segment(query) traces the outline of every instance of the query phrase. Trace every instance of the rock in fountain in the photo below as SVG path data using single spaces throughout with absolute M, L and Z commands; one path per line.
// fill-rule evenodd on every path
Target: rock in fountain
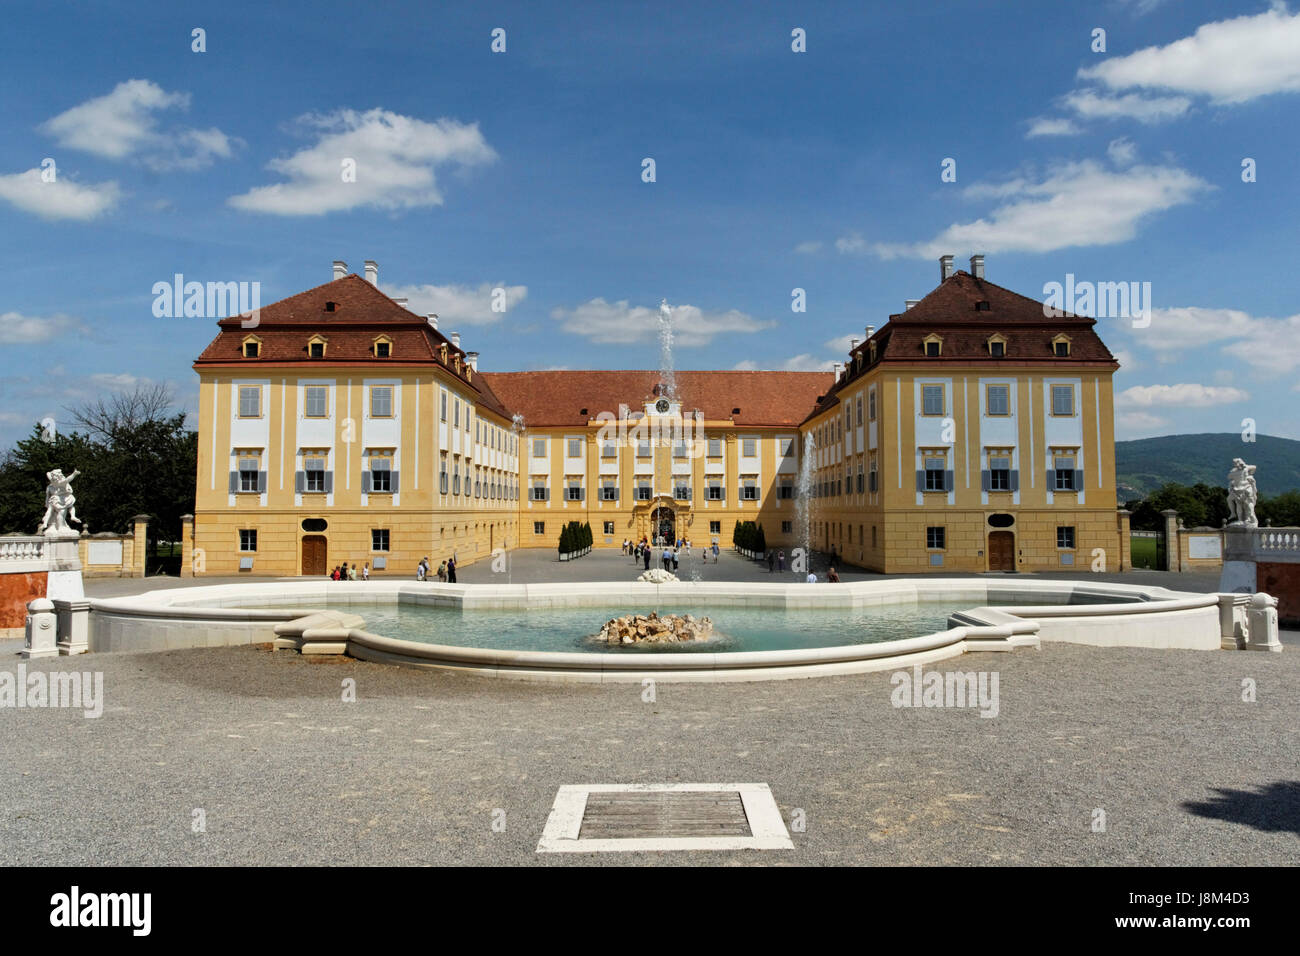
M 647 615 L 630 615 L 614 619 L 605 624 L 594 639 L 608 644 L 625 645 L 644 643 L 665 643 L 703 641 L 712 636 L 712 623 L 709 617 L 696 618 L 691 614 L 660 616 L 653 611 Z
M 638 576 L 637 581 L 642 582 L 659 584 L 677 582 L 680 580 L 675 574 L 660 568 L 653 568 L 644 572 Z

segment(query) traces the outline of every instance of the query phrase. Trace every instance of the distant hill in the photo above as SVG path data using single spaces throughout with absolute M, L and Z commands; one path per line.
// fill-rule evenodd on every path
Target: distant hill
M 1143 497 L 1168 481 L 1191 486 L 1201 481 L 1212 486 L 1226 486 L 1226 476 L 1234 458 L 1239 457 L 1258 467 L 1257 480 L 1261 496 L 1273 496 L 1288 490 L 1300 489 L 1300 441 L 1258 434 L 1254 443 L 1243 442 L 1239 433 L 1206 433 L 1156 437 L 1116 443 L 1116 468 L 1120 502 Z

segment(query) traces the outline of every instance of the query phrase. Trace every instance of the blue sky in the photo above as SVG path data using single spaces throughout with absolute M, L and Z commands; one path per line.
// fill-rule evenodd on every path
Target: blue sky
M 168 4 L 25 4 L 0 39 L 0 257 L 0 444 L 7 445 L 42 417 L 137 381 L 169 383 L 190 410 L 198 392 L 190 364 L 215 333 L 213 318 L 155 318 L 152 286 L 181 272 L 189 281 L 259 281 L 263 305 L 327 280 L 336 257 L 359 273 L 366 258 L 379 261 L 381 287 L 460 333 L 485 370 L 654 367 L 659 359 L 652 315 L 663 297 L 676 307 L 678 368 L 818 368 L 843 359 L 849 340 L 938 284 L 937 254 L 986 254 L 988 279 L 1040 299 L 1047 282 L 1150 282 L 1151 323 L 1103 317 L 1098 330 L 1126 367 L 1116 376 L 1118 437 L 1239 429 L 1251 417 L 1261 433 L 1300 438 L 1295 371 L 1300 364 L 1296 157 L 1300 151 L 1300 14 L 1279 4 L 1108 0 L 1098 3 L 308 4 Z M 791 312 L 793 289 L 806 290 L 807 312 Z M 491 311 L 492 289 L 505 288 L 506 312 Z M 342 182 L 341 163 L 356 160 L 356 182 Z M 492 52 L 493 29 L 505 29 L 505 52 Z M 806 53 L 791 50 L 796 27 L 806 33 Z M 644 158 L 655 160 L 655 182 L 643 182 Z M 955 183 L 940 178 L 947 158 L 955 160 Z M 192 50 L 194 28 L 204 30 L 205 52 Z M 1243 182 L 1244 159 L 1254 160 L 1255 182 Z

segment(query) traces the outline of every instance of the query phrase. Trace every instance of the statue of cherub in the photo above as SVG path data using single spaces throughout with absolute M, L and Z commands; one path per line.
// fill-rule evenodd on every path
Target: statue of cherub
M 61 470 L 57 468 L 47 473 L 47 509 L 37 533 L 70 531 L 67 520 L 81 524 L 75 513 L 75 504 L 76 500 L 70 484 L 80 473 L 75 469 L 70 475 L 64 476 Z

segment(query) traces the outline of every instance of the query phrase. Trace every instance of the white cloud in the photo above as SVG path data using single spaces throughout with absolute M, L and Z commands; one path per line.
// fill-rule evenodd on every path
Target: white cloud
M 1030 120 L 1026 138 L 1031 138 L 1049 136 L 1067 136 L 1080 134 L 1083 130 L 1068 118 L 1037 117 Z
M 1210 184 L 1178 167 L 1139 165 L 1115 172 L 1090 159 L 1058 166 L 1038 183 L 1022 178 L 998 185 L 976 184 L 965 191 L 969 198 L 997 197 L 1007 201 L 979 220 L 951 225 L 930 241 L 915 243 L 879 243 L 872 248 L 884 259 L 906 256 L 929 258 L 966 249 L 989 253 L 1012 251 L 1044 252 L 1071 247 L 1110 245 L 1134 239 L 1143 218 L 1190 201 Z
M 602 298 L 595 298 L 572 309 L 557 308 L 552 311 L 552 317 L 560 322 L 563 330 L 597 343 L 622 344 L 657 342 L 659 334 L 658 308 L 632 307 L 627 300 L 608 302 Z M 775 321 L 758 319 L 734 309 L 723 312 L 706 311 L 691 305 L 672 306 L 674 346 L 691 347 L 706 345 L 719 335 L 750 334 L 775 326 Z
M 451 330 L 450 322 L 462 325 L 485 325 L 497 322 L 511 309 L 527 297 L 527 287 L 522 285 L 506 285 L 502 283 L 483 283 L 476 287 L 455 284 L 439 286 L 430 284 L 399 286 L 385 286 L 384 291 L 392 297 L 409 299 L 407 309 L 420 315 L 435 314 L 439 317 L 439 329 Z M 494 293 L 495 289 L 501 289 L 506 312 L 493 312 Z
M 1127 350 L 1111 350 L 1114 357 L 1120 364 L 1120 372 L 1130 372 L 1135 371 L 1141 367 L 1140 363 L 1133 354 L 1133 353 Z
M 52 341 L 68 335 L 79 335 L 85 332 L 84 324 L 73 317 L 62 314 L 57 314 L 48 317 L 26 316 L 13 311 L 0 314 L 0 345 L 22 345 L 39 344 Z
M 1145 437 L 1151 433 L 1166 428 L 1169 424 L 1168 420 L 1146 412 L 1133 411 L 1116 414 L 1116 424 L 1122 433 L 1121 438 Z
M 1080 78 L 1098 81 L 1113 90 L 1140 88 L 1176 91 L 1180 93 L 1206 96 L 1221 104 L 1239 103 L 1272 93 L 1300 92 L 1300 13 L 1290 15 L 1282 4 L 1262 13 L 1202 24 L 1192 35 L 1163 46 L 1148 47 L 1125 56 L 1115 56 L 1079 71 Z
M 89 376 L 89 382 L 100 389 L 107 389 L 115 391 L 130 391 L 139 386 L 152 384 L 152 380 L 147 378 L 135 376 L 128 373 L 95 373 Z
M 794 371 L 831 371 L 833 362 L 829 360 L 821 360 L 808 353 L 802 353 L 783 360 L 779 365 L 762 367 L 756 362 L 752 360 L 745 360 L 737 363 L 733 366 L 733 370 L 769 370 Z
M 1241 310 L 1221 308 L 1176 307 L 1152 310 L 1150 327 L 1133 333 L 1141 336 L 1142 344 L 1156 352 L 1159 360 L 1168 363 L 1176 361 L 1180 352 L 1216 342 L 1221 353 L 1237 359 L 1266 374 L 1284 374 L 1300 370 L 1300 313 L 1284 318 L 1255 317 Z
M 190 103 L 189 93 L 169 92 L 149 80 L 132 79 L 118 84 L 112 92 L 77 105 L 43 123 L 39 129 L 55 138 L 59 145 L 112 159 L 135 157 L 154 170 L 204 168 L 218 158 L 229 158 L 238 142 L 215 127 L 204 130 L 178 127 L 164 130 L 157 129 L 157 112 L 173 109 L 187 110 Z
M 837 354 L 844 353 L 848 353 L 851 348 L 854 340 L 861 342 L 862 338 L 861 334 L 856 335 L 849 334 L 829 340 L 824 343 L 824 347 Z
M 1107 155 L 1116 166 L 1129 166 L 1135 161 L 1137 153 L 1136 145 L 1129 139 L 1122 137 L 1111 141 L 1107 148 Z
M 1240 389 L 1222 386 L 1211 386 L 1189 383 L 1171 385 L 1133 386 L 1116 395 L 1116 407 L 1135 409 L 1145 409 L 1159 407 L 1194 408 L 1212 407 L 1249 400 L 1249 393 Z
M 823 242 L 819 241 L 805 241 L 796 245 L 794 251 L 800 254 L 812 254 L 818 252 L 823 247 Z
M 1149 97 L 1134 93 L 1117 96 L 1107 96 L 1091 90 L 1077 90 L 1064 96 L 1064 105 L 1086 119 L 1134 119 L 1147 125 L 1170 120 L 1183 116 L 1191 108 L 1191 100 L 1185 97 Z
M 435 168 L 451 164 L 468 167 L 494 162 L 496 155 L 476 126 L 444 118 L 431 123 L 375 107 L 365 112 L 343 109 L 324 115 L 309 115 L 299 118 L 299 126 L 318 137 L 316 143 L 288 157 L 274 159 L 267 167 L 287 177 L 287 182 L 257 187 L 229 199 L 229 204 L 241 210 L 279 215 L 315 215 L 363 207 L 394 210 L 441 205 L 444 199 L 435 178 Z M 344 182 L 344 162 L 355 162 L 355 181 Z
M 45 182 L 42 177 L 42 169 L 34 168 L 22 173 L 0 175 L 0 198 L 23 210 L 49 220 L 70 219 L 86 221 L 96 218 L 116 205 L 122 194 L 116 181 L 93 184 L 78 184 L 65 173 L 57 173 L 54 182 Z
M 869 244 L 859 235 L 855 234 L 850 236 L 841 238 L 836 240 L 835 245 L 838 252 L 850 254 L 863 253 L 869 251 Z

